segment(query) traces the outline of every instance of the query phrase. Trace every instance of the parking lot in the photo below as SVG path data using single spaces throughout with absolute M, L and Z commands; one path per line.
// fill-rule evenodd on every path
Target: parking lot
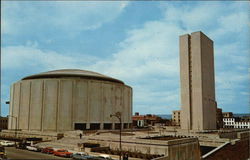
M 55 156 L 48 154 L 44 154 L 40 152 L 34 152 L 26 150 L 18 149 L 17 149 L 14 147 L 5 147 L 5 152 L 7 156 L 7 158 L 12 159 L 63 159 L 60 157 Z M 62 158 L 66 160 L 67 159 L 72 159 L 70 158 Z

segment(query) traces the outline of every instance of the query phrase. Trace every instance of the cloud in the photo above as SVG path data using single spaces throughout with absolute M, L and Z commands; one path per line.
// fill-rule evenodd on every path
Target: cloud
M 81 2 L 79 1 L 74 3 L 70 2 L 55 1 L 53 2 L 44 2 L 40 1 L 36 2 L 19 2 L 9 1 L 11 2 L 4 1 L 2 5 L 1 24 L 3 24 L 2 33 L 9 34 L 22 34 L 42 32 L 46 30 L 53 32 L 54 31 L 62 31 L 66 34 L 73 33 L 77 33 L 84 30 L 91 30 L 96 29 L 104 24 L 112 21 L 118 17 L 126 7 L 128 4 L 128 2 Z
M 36 48 L 37 42 L 36 45 L 26 46 L 13 46 L 3 47 L 2 50 L 2 69 L 7 70 L 13 69 L 11 70 L 13 70 L 25 68 L 38 68 L 41 70 L 50 70 L 58 68 L 83 68 L 90 64 L 98 58 L 84 54 L 79 55 L 75 54 L 60 54 L 56 52 L 52 51 L 40 50 L 42 49 Z M 85 64 L 81 66 L 80 65 L 80 64 Z M 81 58 L 76 58 L 76 57 L 80 57 Z M 28 42 L 31 43 L 33 42 Z
M 124 39 L 119 44 L 119 49 L 106 57 L 91 56 L 83 51 L 80 53 L 70 53 L 64 54 L 51 50 L 47 50 L 39 48 L 39 43 L 35 42 L 28 42 L 24 45 L 3 47 L 2 52 L 2 64 L 4 70 L 17 72 L 26 68 L 33 73 L 62 68 L 75 68 L 91 70 L 105 74 L 122 80 L 127 84 L 133 87 L 134 105 L 134 111 L 138 111 L 144 113 L 169 113 L 173 110 L 179 109 L 180 105 L 179 74 L 179 35 L 201 30 L 214 40 L 215 50 L 216 82 L 216 94 L 219 107 L 229 110 L 238 103 L 238 98 L 243 102 L 239 112 L 243 112 L 247 110 L 248 100 L 249 96 L 238 95 L 238 92 L 245 93 L 248 91 L 247 87 L 249 78 L 245 73 L 249 74 L 247 70 L 249 67 L 248 55 L 249 48 L 242 41 L 234 42 L 219 37 L 233 37 L 237 34 L 242 38 L 247 36 L 239 31 L 249 24 L 244 21 L 246 12 L 238 8 L 238 3 L 229 3 L 226 7 L 220 3 L 216 2 L 198 3 L 194 5 L 181 6 L 173 5 L 169 2 L 168 5 L 161 6 L 162 17 L 156 20 L 151 21 L 147 21 L 139 27 L 127 31 Z M 112 9 L 99 6 L 98 11 L 92 11 L 92 5 L 87 5 L 86 11 L 73 10 L 78 7 L 73 5 L 66 9 L 69 15 L 65 15 L 65 24 L 61 22 L 63 11 L 63 2 L 59 8 L 55 13 L 54 17 L 59 19 L 51 26 L 61 26 L 76 31 L 82 28 L 74 24 L 78 17 L 92 13 L 97 17 L 92 20 L 87 20 L 83 18 L 83 22 L 78 22 L 88 24 L 83 28 L 88 29 L 96 29 L 102 25 L 115 19 L 124 9 L 127 3 L 117 3 L 113 6 L 116 14 L 113 16 L 102 18 L 107 14 L 113 13 L 103 13 Z M 241 17 L 239 23 L 229 23 L 237 21 L 239 16 Z M 51 4 L 52 9 L 57 5 Z M 96 19 L 102 20 L 99 23 Z M 29 73 L 26 72 L 24 76 Z M 85 2 L 86 4 L 91 2 Z M 70 18 L 71 16 L 76 18 Z

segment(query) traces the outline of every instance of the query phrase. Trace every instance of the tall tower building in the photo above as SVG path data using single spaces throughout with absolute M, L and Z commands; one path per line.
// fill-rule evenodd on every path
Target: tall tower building
M 189 130 L 205 130 L 216 129 L 216 112 L 217 104 L 215 98 L 215 90 L 214 67 L 214 60 L 213 45 L 213 41 L 201 32 L 195 32 L 190 34 L 192 35 L 187 34 L 180 36 L 179 42 L 180 52 L 180 67 L 181 89 L 181 128 Z

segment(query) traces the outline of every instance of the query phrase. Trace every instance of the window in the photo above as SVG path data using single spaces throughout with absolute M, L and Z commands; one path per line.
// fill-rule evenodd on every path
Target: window
M 75 130 L 86 130 L 86 123 L 75 123 L 75 127 L 74 125 Z

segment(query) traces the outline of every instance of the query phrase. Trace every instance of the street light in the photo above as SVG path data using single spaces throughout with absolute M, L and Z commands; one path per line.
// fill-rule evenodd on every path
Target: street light
M 17 134 L 17 117 L 15 116 L 9 115 L 6 117 L 11 117 L 15 118 L 16 122 L 15 125 L 15 145 L 16 147 Z
M 119 119 L 120 127 L 120 149 L 119 160 L 121 160 L 122 149 L 121 144 L 121 133 L 122 129 L 121 118 L 121 112 L 117 112 L 114 114 L 110 114 L 110 117 L 114 117 L 113 116 Z

